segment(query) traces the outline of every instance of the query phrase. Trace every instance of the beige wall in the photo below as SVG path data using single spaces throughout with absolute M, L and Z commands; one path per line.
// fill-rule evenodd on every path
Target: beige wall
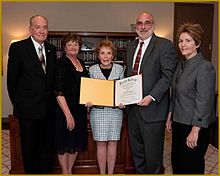
M 3 66 L 2 89 L 2 116 L 7 117 L 9 113 L 12 113 L 12 108 L 6 89 L 6 69 L 8 48 L 12 39 L 22 39 L 29 36 L 28 29 L 29 21 L 29 17 L 36 14 L 41 14 L 46 16 L 49 21 L 49 30 L 66 31 L 107 31 L 112 32 L 127 31 L 131 31 L 130 24 L 135 23 L 136 15 L 145 10 L 149 11 L 154 15 L 156 22 L 156 28 L 155 33 L 160 36 L 173 40 L 174 3 L 170 2 L 162 3 L 164 2 L 156 2 L 158 3 L 149 2 L 90 2 L 38 2 L 30 3 L 26 2 L 2 2 L 2 36 Z M 217 36 L 214 37 L 213 49 L 217 49 Z M 217 66 L 217 50 L 213 55 L 215 56 L 214 62 Z M 215 30 L 215 35 L 217 35 L 217 30 Z

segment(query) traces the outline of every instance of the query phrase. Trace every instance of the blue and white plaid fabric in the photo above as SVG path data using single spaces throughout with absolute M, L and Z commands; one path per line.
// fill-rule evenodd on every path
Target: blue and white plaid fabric
M 121 127 L 122 127 L 123 112 L 121 109 L 117 108 L 106 107 L 102 108 L 93 107 L 91 110 L 90 115 L 90 121 L 93 135 L 93 139 L 96 141 L 120 140 Z M 118 80 L 124 78 L 124 71 L 123 66 L 114 63 L 109 77 L 109 80 Z M 102 73 L 100 68 L 98 64 L 94 65 L 89 68 L 90 77 L 93 78 L 102 79 L 106 79 Z

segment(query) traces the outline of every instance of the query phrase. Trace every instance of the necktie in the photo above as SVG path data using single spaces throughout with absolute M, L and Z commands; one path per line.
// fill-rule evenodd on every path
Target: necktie
M 43 69 L 46 74 L 46 66 L 45 59 L 43 53 L 43 47 L 41 44 L 38 49 L 39 59 L 41 63 Z
M 132 75 L 137 75 L 138 74 L 138 70 L 141 57 L 142 49 L 142 45 L 143 47 L 144 42 L 140 42 L 140 46 L 136 57 L 132 72 Z

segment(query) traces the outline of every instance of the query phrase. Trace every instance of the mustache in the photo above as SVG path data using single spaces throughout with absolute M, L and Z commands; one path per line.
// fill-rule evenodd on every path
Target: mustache
M 148 32 L 148 30 L 146 29 L 140 29 L 139 32 Z

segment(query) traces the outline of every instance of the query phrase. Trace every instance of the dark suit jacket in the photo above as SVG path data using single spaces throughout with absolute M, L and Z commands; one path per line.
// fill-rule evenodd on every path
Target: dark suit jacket
M 143 97 L 150 95 L 156 99 L 155 103 L 152 101 L 149 106 L 143 106 L 145 107 L 138 106 L 142 117 L 146 122 L 151 122 L 165 120 L 167 115 L 169 103 L 169 89 L 172 79 L 176 66 L 177 61 L 178 61 L 176 52 L 172 42 L 164 38 L 159 37 L 153 34 L 148 46 L 144 54 L 141 65 L 140 69 L 140 73 L 142 73 L 143 77 Z M 127 70 L 126 75 L 131 76 L 133 60 L 134 54 L 139 41 L 140 40 L 136 40 L 131 42 L 127 49 L 127 60 L 126 64 L 127 66 Z M 131 111 L 132 106 L 128 108 L 128 114 L 130 109 Z
M 53 98 L 54 75 L 56 58 L 56 51 L 54 46 L 46 42 L 44 43 L 47 63 L 46 74 L 44 74 L 43 70 L 33 43 L 30 37 L 29 38 L 15 43 L 12 43 L 9 50 L 9 54 L 7 76 L 7 87 L 10 99 L 13 105 L 14 109 L 14 115 L 19 118 L 23 118 L 38 119 L 45 117 L 47 110 L 51 108 L 50 106 Z

